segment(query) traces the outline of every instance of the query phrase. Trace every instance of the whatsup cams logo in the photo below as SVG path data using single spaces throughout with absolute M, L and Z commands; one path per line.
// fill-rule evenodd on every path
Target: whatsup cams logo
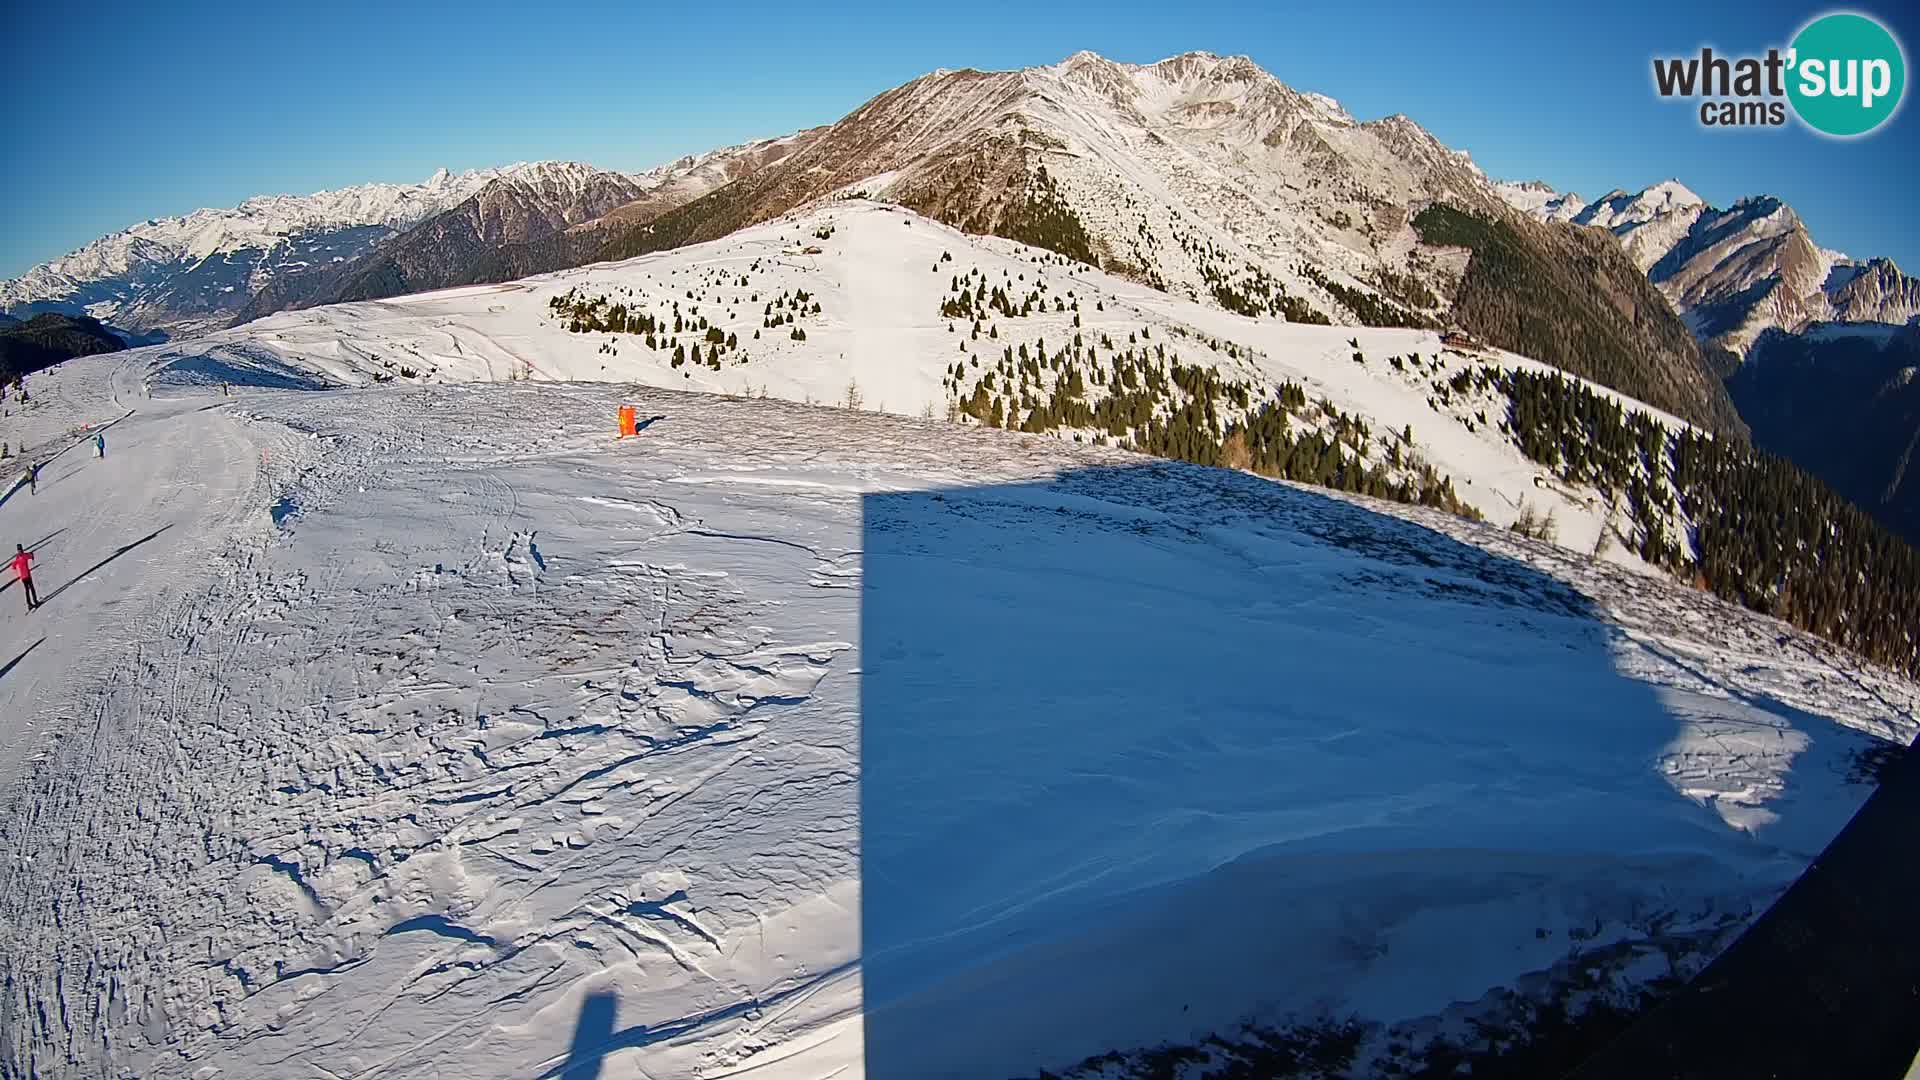
M 1906 64 L 1902 46 L 1887 28 L 1869 16 L 1846 12 L 1821 15 L 1805 25 L 1785 49 L 1769 48 L 1764 56 L 1727 57 L 1703 47 L 1697 56 L 1657 57 L 1652 61 L 1655 88 L 1661 98 L 1697 99 L 1699 124 L 1713 128 L 1778 127 L 1787 123 L 1789 111 L 1812 130 L 1829 136 L 1848 137 L 1864 135 L 1882 126 L 1897 110 L 1904 95 Z

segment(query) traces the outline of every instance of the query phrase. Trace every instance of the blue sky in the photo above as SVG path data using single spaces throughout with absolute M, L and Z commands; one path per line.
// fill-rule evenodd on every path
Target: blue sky
M 874 94 L 937 67 L 1007 68 L 1054 62 L 1083 47 L 1138 63 L 1192 49 L 1247 54 L 1293 87 L 1331 94 L 1362 119 L 1403 111 L 1501 178 L 1540 178 L 1588 196 L 1676 176 L 1718 206 L 1749 192 L 1778 194 L 1800 211 L 1820 243 L 1858 255 L 1887 255 L 1920 273 L 1920 235 L 1913 212 L 1920 112 L 1910 104 L 1874 136 L 1842 143 L 1799 130 L 1703 131 L 1688 105 L 1654 98 L 1649 58 L 1695 52 L 1703 43 L 1733 54 L 1782 44 L 1821 7 L 1760 3 L 1553 5 L 1447 14 L 1440 5 L 1112 4 L 973 3 L 918 9 L 895 4 L 497 5 L 372 4 L 349 0 L 306 6 L 205 2 L 186 7 L 110 2 L 80 8 L 13 7 L 6 71 L 0 71 L 13 153 L 0 175 L 0 277 L 134 222 L 272 192 L 303 192 L 374 180 L 417 181 L 441 166 L 457 169 L 562 157 L 622 169 L 837 119 Z M 1899 5 L 1854 5 L 1890 24 L 1912 54 L 1920 44 L 1920 20 Z

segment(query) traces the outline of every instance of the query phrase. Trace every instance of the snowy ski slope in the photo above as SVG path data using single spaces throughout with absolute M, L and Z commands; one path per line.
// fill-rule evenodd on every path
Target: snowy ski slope
M 1563 489 L 1486 421 L 1504 416 L 1504 398 L 1435 402 L 1434 381 L 1476 367 L 1547 370 L 1535 361 L 1496 350 L 1467 354 L 1442 348 L 1438 334 L 1426 331 L 1309 325 L 1251 319 L 1169 295 L 1001 238 L 967 235 L 894 206 L 853 199 L 827 203 L 708 244 L 512 282 L 289 313 L 174 347 L 172 352 L 209 357 L 220 363 L 274 363 L 352 386 L 380 379 L 436 382 L 617 380 L 661 387 L 828 403 L 842 403 L 852 383 L 867 409 L 917 416 L 946 416 L 953 393 L 943 382 L 952 363 L 966 364 L 971 379 L 1009 347 L 1063 346 L 1078 335 L 1097 348 L 1103 333 L 1119 350 L 1144 331 L 1141 347 L 1164 346 L 1189 364 L 1211 365 L 1268 393 L 1283 380 L 1368 422 L 1383 436 L 1413 429 L 1406 448 L 1451 477 L 1460 496 L 1496 524 L 1511 524 L 1526 507 L 1558 517 L 1560 542 L 1580 552 L 1595 551 L 1604 523 L 1621 523 L 1592 489 Z M 568 294 L 605 297 L 671 320 L 675 307 L 738 337 L 718 370 L 692 363 L 675 368 L 665 334 L 651 350 L 639 334 L 571 333 L 549 303 Z M 1045 283 L 1048 298 L 1078 300 L 1080 309 L 984 320 L 982 337 L 971 338 L 969 321 L 940 314 L 955 277 L 971 272 L 1020 294 Z M 822 310 L 798 318 L 805 341 L 792 340 L 789 326 L 763 327 L 766 304 L 801 292 Z M 1638 567 L 1639 557 L 1616 542 L 1604 557 Z M 1636 402 L 1625 401 L 1679 431 L 1685 423 Z M 1414 354 L 1429 366 L 1396 370 L 1389 359 Z M 682 347 L 702 340 L 691 330 L 674 336 Z
M 1917 690 L 1788 627 L 1641 574 L 1458 518 L 1054 439 L 911 418 L 658 388 L 733 389 L 825 398 L 849 377 L 904 413 L 934 399 L 943 360 L 913 351 L 946 335 L 916 283 L 957 240 L 881 209 L 842 211 L 828 246 L 871 229 L 910 239 L 865 282 L 830 284 L 866 260 L 780 257 L 823 301 L 805 345 L 690 378 L 624 344 L 607 366 L 631 385 L 561 382 L 600 373 L 593 343 L 539 321 L 545 295 L 578 280 L 682 281 L 667 257 L 507 287 L 279 317 L 252 334 L 76 360 L 29 379 L 33 403 L 0 419 L 0 438 L 43 458 L 109 421 L 104 461 L 71 449 L 0 505 L 0 541 L 40 543 L 41 612 L 0 592 L 0 1077 L 228 1077 L 1032 1075 L 1104 1051 L 1233 1026 L 1336 1016 L 1457 1028 L 1503 987 L 1553 995 L 1584 961 L 1621 986 L 1701 964 L 1795 876 L 1865 797 L 1857 755 L 1912 733 Z M 1425 407 L 1370 367 L 1316 369 L 1313 334 L 1215 317 L 1332 391 Z M 430 357 L 448 384 L 355 387 L 396 354 Z M 753 260 L 801 229 L 777 226 L 677 258 Z M 619 403 L 647 420 L 637 439 L 611 437 Z M 534 381 L 504 381 L 514 359 L 533 363 Z

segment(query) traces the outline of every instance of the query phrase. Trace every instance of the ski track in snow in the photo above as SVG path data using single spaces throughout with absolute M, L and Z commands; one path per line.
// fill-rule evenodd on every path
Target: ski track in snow
M 1785 886 L 1867 794 L 1843 774 L 1856 748 L 1914 735 L 1915 689 L 1787 627 L 1628 570 L 1434 512 L 1318 493 L 1038 438 L 800 405 L 589 385 L 441 386 L 319 392 L 249 387 L 225 400 L 195 371 L 163 373 L 146 396 L 154 350 L 78 360 L 34 378 L 35 406 L 3 421 L 9 442 L 50 454 L 77 423 L 115 420 L 104 463 L 74 449 L 0 507 L 8 535 L 52 533 L 38 570 L 49 608 L 27 618 L 1 593 L 0 771 L 7 795 L 0 824 L 0 1076 L 559 1076 L 577 1023 L 615 1003 L 597 1043 L 611 1075 L 855 1076 L 862 1055 L 862 682 L 910 645 L 861 658 L 864 565 L 876 540 L 928 581 L 1002 575 L 1012 590 L 1150 596 L 1167 612 L 1254 619 L 1353 647 L 1378 639 L 1390 665 L 1424 661 L 1462 685 L 1508 678 L 1522 725 L 1552 724 L 1553 669 L 1513 672 L 1512 642 L 1597 651 L 1659 704 L 1672 741 L 1643 759 L 1604 752 L 1536 778 L 1526 757 L 1547 743 L 1488 730 L 1433 730 L 1256 682 L 1293 722 L 1286 739 L 1194 722 L 1110 754 L 1096 733 L 1067 733 L 1066 757 L 1121 769 L 1063 780 L 1147 791 L 1212 753 L 1253 765 L 1220 780 L 1248 814 L 1197 812 L 1172 846 L 1152 816 L 1180 811 L 1120 798 L 1043 882 L 1009 849 L 1003 882 L 966 865 L 950 923 L 893 919 L 889 946 L 950 977 L 882 1001 L 919 1037 L 923 1015 L 1003 1019 L 964 988 L 1030 976 L 1033 955 L 974 945 L 1018 935 L 1151 973 L 1209 967 L 1184 950 L 1219 949 L 1195 911 L 1244 930 L 1219 876 L 1291 835 L 1326 858 L 1246 889 L 1308 889 L 1324 903 L 1388 895 L 1356 834 L 1405 812 L 1411 784 L 1436 889 L 1339 916 L 1308 913 L 1270 950 L 1327 980 L 1291 999 L 1273 985 L 1195 986 L 1194 1013 L 1124 995 L 1039 1035 L 1010 1026 L 1002 1046 L 959 1023 L 951 1037 L 978 1074 L 1070 1063 L 1085 1053 L 1229 1023 L 1259 1000 L 1305 1010 L 1342 995 L 1386 1020 L 1426 1014 L 1553 963 L 1566 941 L 1534 944 L 1534 919 L 1606 917 L 1605 935 L 1625 940 L 1678 913 L 1725 938 Z M 1472 795 L 1622 814 L 1580 834 L 1594 854 L 1508 906 L 1502 870 L 1478 870 Z M 1044 688 L 998 685 L 992 670 L 936 667 L 932 692 L 978 698 L 983 732 L 1007 723 L 1009 776 L 1042 718 L 1017 707 Z M 1354 791 L 1291 817 L 1258 810 L 1278 767 L 1301 758 L 1353 770 Z M 921 791 L 941 827 L 969 747 L 877 779 Z M 1442 979 L 1462 922 L 1515 947 Z M 1002 599 L 934 591 L 938 605 L 990 636 Z M 1619 865 L 1644 870 L 1614 906 L 1565 899 Z M 262 353 L 223 361 L 273 387 L 310 377 Z M 634 440 L 611 439 L 614 405 L 625 399 L 662 418 Z M 1166 918 L 1123 899 L 1149 884 L 1186 896 Z M 911 819 L 883 822 L 906 866 L 918 858 Z M 1204 709 L 1263 700 L 1226 675 Z M 1369 774 L 1370 747 L 1395 768 L 1420 761 L 1433 775 Z M 1034 798 L 987 771 L 978 797 Z M 1077 546 L 1141 561 L 1076 564 Z M 1495 560 L 1436 544 L 1433 532 L 1472 544 Z M 1142 565 L 1183 568 L 1163 578 L 1128 577 Z
M 451 411 L 444 429 L 403 418 L 419 404 L 375 393 L 332 415 L 299 396 L 280 403 L 293 424 L 350 432 L 317 456 L 270 421 L 238 423 L 174 409 L 168 420 L 250 480 L 247 435 L 297 459 L 302 475 L 279 497 L 247 484 L 249 536 L 210 568 L 203 594 L 150 604 L 157 618 L 101 636 L 69 614 L 49 632 L 98 638 L 98 657 L 71 650 L 60 659 L 79 665 L 127 654 L 78 695 L 82 725 L 31 766 L 38 779 L 9 824 L 6 887 L 20 994 L 7 1003 L 13 1064 L 89 1060 L 89 1040 L 114 1030 L 117 1063 L 146 1075 L 191 1075 L 205 1053 L 238 1072 L 269 1071 L 308 1044 L 346 1043 L 302 1060 L 336 1074 L 409 1075 L 447 1053 L 466 1059 L 572 1023 L 571 1004 L 532 991 L 630 971 L 663 1003 L 773 995 L 814 978 L 781 960 L 784 909 L 853 881 L 855 748 L 844 723 L 852 597 L 812 588 L 845 554 L 790 543 L 792 520 L 701 500 L 705 487 L 676 486 L 679 504 L 595 496 L 606 449 L 582 428 L 527 444 Z M 79 901 L 84 934 L 40 904 L 112 866 L 112 889 Z M 768 842 L 769 806 L 808 817 L 822 838 L 800 849 Z M 633 491 L 649 491 L 680 464 L 634 460 Z M 107 516 L 132 493 L 91 490 L 66 502 Z M 76 674 L 36 652 L 20 672 L 53 684 Z M 59 582 L 62 550 L 48 548 L 41 580 Z M 437 1027 L 422 1032 L 413 1008 L 429 1001 Z M 40 499 L 87 482 L 91 475 L 43 486 Z M 29 713 L 37 698 L 10 697 L 8 717 Z M 456 448 L 466 461 L 448 471 L 430 462 Z M 173 460 L 132 441 L 128 459 Z M 841 520 L 858 523 L 857 503 L 842 498 Z M 267 508 L 292 503 L 275 533 Z M 385 1029 L 397 1003 L 408 1021 Z

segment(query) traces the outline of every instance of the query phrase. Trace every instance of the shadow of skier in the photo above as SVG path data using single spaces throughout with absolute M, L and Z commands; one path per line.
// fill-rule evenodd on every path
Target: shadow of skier
M 617 1007 L 617 996 L 609 991 L 597 991 L 588 995 L 583 1002 L 568 1056 L 556 1075 L 567 1080 L 596 1080 L 601 1074 L 607 1049 L 605 1044 L 614 1033 Z
M 86 570 L 68 580 L 41 600 L 41 607 L 50 603 L 71 587 L 116 560 L 130 551 L 154 539 L 172 527 L 171 522 L 141 538 L 125 544 Z
M 45 641 L 44 637 L 36 641 L 21 653 L 8 662 L 4 667 L 0 667 L 0 678 L 4 678 L 8 674 Z

